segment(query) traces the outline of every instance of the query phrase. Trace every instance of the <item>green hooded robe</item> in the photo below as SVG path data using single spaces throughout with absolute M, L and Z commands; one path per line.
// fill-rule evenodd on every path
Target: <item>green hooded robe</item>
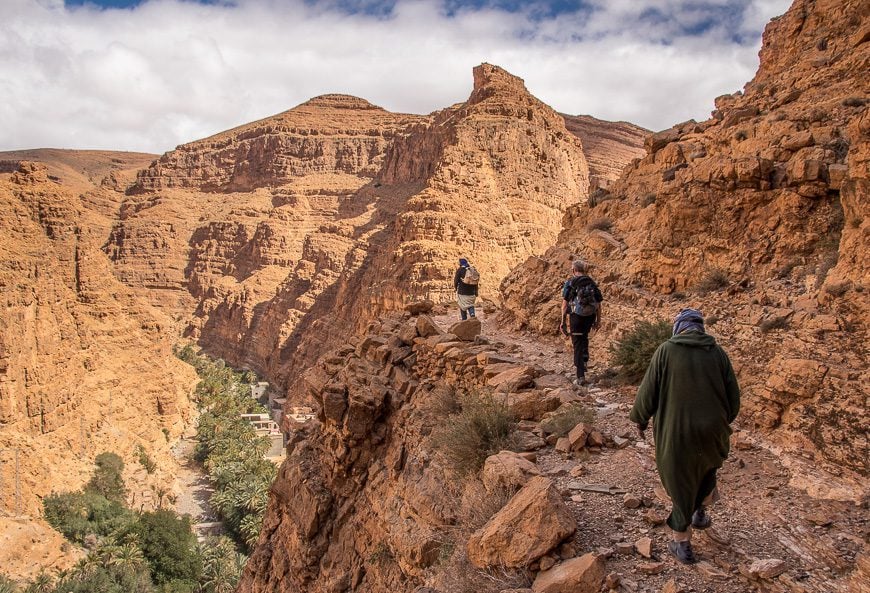
M 662 483 L 672 500 L 673 508 L 667 524 L 676 531 L 685 532 L 691 523 L 692 514 L 716 486 L 716 469 L 721 467 L 729 452 L 730 424 L 737 416 L 740 404 L 740 392 L 730 359 L 711 335 L 689 330 L 671 338 L 656 349 L 639 390 L 630 416 L 630 420 L 644 427 L 653 416 L 657 467 Z

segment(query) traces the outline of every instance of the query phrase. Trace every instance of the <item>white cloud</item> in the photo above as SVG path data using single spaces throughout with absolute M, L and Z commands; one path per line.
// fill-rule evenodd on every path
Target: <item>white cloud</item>
M 631 121 L 656 130 L 689 118 L 705 119 L 716 95 L 737 90 L 755 74 L 761 29 L 766 21 L 787 9 L 788 0 L 591 0 L 592 11 L 542 20 L 494 9 L 462 9 L 449 18 L 439 0 L 399 0 L 388 16 L 349 15 L 330 4 L 307 4 L 301 0 L 238 0 L 236 5 L 205 5 L 177 0 L 149 0 L 133 10 L 99 10 L 91 6 L 67 9 L 61 0 L 5 0 L 0 27 L 0 150 L 40 147 L 93 148 L 163 152 L 177 145 L 290 108 L 316 95 L 337 91 L 360 96 L 393 111 L 427 113 L 466 99 L 471 89 L 471 68 L 483 61 L 494 63 L 525 79 L 531 92 L 561 112 Z M 649 18 L 642 9 L 654 9 L 668 18 Z M 703 25 L 704 33 L 689 35 L 685 29 Z M 726 12 L 738 17 L 716 21 Z

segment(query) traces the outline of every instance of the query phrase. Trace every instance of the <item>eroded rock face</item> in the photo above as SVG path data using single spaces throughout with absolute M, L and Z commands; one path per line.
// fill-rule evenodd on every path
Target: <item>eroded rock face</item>
M 610 138 L 585 152 L 579 138 L 566 129 L 564 118 L 529 94 L 520 78 L 485 63 L 474 70 L 474 85 L 468 101 L 427 116 L 391 114 L 360 99 L 337 95 L 321 96 L 279 115 L 182 146 L 158 159 L 140 175 L 122 206 L 106 247 L 117 277 L 162 308 L 184 318 L 192 306 L 197 310 L 187 332 L 214 353 L 237 365 L 257 368 L 276 383 L 287 383 L 330 346 L 361 329 L 380 313 L 426 298 L 436 301 L 453 300 L 452 275 L 459 257 L 468 257 L 482 273 L 481 294 L 492 298 L 502 277 L 526 256 L 540 252 L 554 241 L 565 207 L 586 200 L 590 178 L 584 154 L 595 154 L 597 163 L 612 160 L 622 167 L 627 157 Z M 583 137 L 608 134 L 608 127 L 597 121 Z
M 303 429 L 291 428 L 288 457 L 273 485 L 260 542 L 249 560 L 239 589 L 242 593 L 308 590 L 313 593 L 347 589 L 358 591 L 409 591 L 437 580 L 439 572 L 450 570 L 450 534 L 498 494 L 482 490 L 475 498 L 466 500 L 461 484 L 433 450 L 429 436 L 444 426 L 442 399 L 454 392 L 486 392 L 487 369 L 498 364 L 495 346 L 459 341 L 443 342 L 441 334 L 424 338 L 416 334 L 418 317 L 394 316 L 374 323 L 368 334 L 328 354 L 303 375 L 303 387 L 317 408 L 317 421 Z M 557 508 L 534 516 L 554 528 L 558 541 L 574 531 L 560 510 L 568 511 L 550 481 L 543 478 L 548 487 L 530 489 L 529 510 L 546 503 Z M 517 468 L 532 477 L 535 468 L 523 460 Z M 525 524 L 527 534 L 538 528 L 530 517 Z M 497 477 L 492 486 L 502 490 L 505 481 Z M 397 337 L 410 336 L 411 348 Z M 542 545 L 545 553 L 556 544 Z
M 0 338 L 0 443 L 4 496 L 0 497 L 0 514 L 40 516 L 42 498 L 50 493 L 76 490 L 91 477 L 94 456 L 107 450 L 121 455 L 126 462 L 125 479 L 138 507 L 155 508 L 159 503 L 151 488 L 169 490 L 175 473 L 168 441 L 178 436 L 189 413 L 188 399 L 196 374 L 172 355 L 171 320 L 148 307 L 114 277 L 108 260 L 101 249 L 123 196 L 116 186 L 151 155 L 65 151 L 28 151 L 24 156 L 44 161 L 17 161 L 12 173 L 0 173 Z M 150 476 L 137 464 L 136 445 L 141 445 L 161 469 Z M 21 497 L 17 506 L 11 493 L 15 448 L 19 455 Z M 21 556 L 2 556 L 2 565 L 19 575 Z M 56 563 L 51 552 L 42 555 L 47 567 Z M 43 530 L 45 525 L 32 524 L 22 531 Z M 0 554 L 15 550 L 7 546 Z
M 682 306 L 695 306 L 721 320 L 711 328 L 734 359 L 744 393 L 741 421 L 766 431 L 789 450 L 854 479 L 868 474 L 868 442 L 859 427 L 866 426 L 866 363 L 862 360 L 870 310 L 867 255 L 870 242 L 867 213 L 868 159 L 867 67 L 870 45 L 861 32 L 868 19 L 861 1 L 799 1 L 766 28 L 758 73 L 742 92 L 718 98 L 711 120 L 686 122 L 646 138 L 647 154 L 627 168 L 625 174 L 587 204 L 569 208 L 559 240 L 542 258 L 531 258 L 506 278 L 501 291 L 515 323 L 549 333 L 558 314 L 559 294 L 539 278 L 566 278 L 572 258 L 580 256 L 592 264 L 592 274 L 605 291 L 605 341 L 612 341 L 637 319 L 671 318 Z M 850 496 L 821 481 L 808 480 L 804 486 L 820 495 Z

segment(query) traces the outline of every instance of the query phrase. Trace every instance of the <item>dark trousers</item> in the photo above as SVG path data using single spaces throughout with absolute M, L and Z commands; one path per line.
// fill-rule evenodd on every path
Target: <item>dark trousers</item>
M 581 316 L 571 313 L 569 316 L 569 322 L 574 358 L 574 364 L 576 368 L 577 377 L 582 379 L 585 375 L 586 365 L 589 359 L 588 345 L 589 333 L 595 321 L 595 316 Z

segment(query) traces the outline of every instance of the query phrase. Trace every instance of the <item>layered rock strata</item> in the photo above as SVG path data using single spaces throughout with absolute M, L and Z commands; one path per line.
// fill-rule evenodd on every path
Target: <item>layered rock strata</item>
M 143 160 L 120 153 L 113 156 L 91 153 L 55 155 L 49 151 L 38 155 L 50 165 L 17 160 L 15 172 L 0 174 L 0 229 L 0 301 L 5 309 L 0 319 L 0 486 L 0 510 L 7 515 L 40 515 L 42 497 L 54 491 L 76 490 L 91 476 L 94 456 L 103 451 L 115 451 L 126 460 L 128 484 L 137 505 L 159 505 L 157 491 L 167 488 L 174 476 L 168 441 L 182 431 L 194 374 L 172 355 L 168 320 L 136 299 L 128 288 L 116 280 L 101 248 L 123 196 L 112 185 Z M 136 461 L 138 444 L 161 466 L 154 475 L 147 474 Z
M 651 132 L 646 129 L 627 122 L 609 122 L 586 115 L 574 116 L 563 114 L 568 131 L 580 138 L 589 168 L 590 191 L 607 188 L 610 184 L 618 179 L 625 167 L 635 159 L 645 157 L 644 140 Z
M 744 392 L 743 421 L 771 434 L 776 443 L 835 472 L 864 477 L 868 472 L 866 347 L 868 316 L 867 254 L 870 243 L 867 202 L 868 109 L 870 48 L 866 7 L 860 2 L 810 2 L 797 0 L 786 14 L 772 21 L 765 31 L 759 71 L 743 92 L 717 98 L 712 118 L 704 122 L 686 122 L 646 139 L 647 156 L 633 163 L 622 177 L 589 204 L 568 209 L 557 245 L 542 258 L 529 259 L 502 284 L 506 304 L 516 322 L 549 332 L 559 304 L 558 292 L 536 281 L 543 276 L 564 277 L 573 256 L 587 258 L 612 304 L 606 306 L 612 340 L 639 318 L 670 317 L 680 306 L 694 304 L 722 320 L 713 327 L 736 359 Z M 811 487 L 820 492 L 829 490 L 821 479 Z
M 212 351 L 238 365 L 255 368 L 282 384 L 327 348 L 360 329 L 382 311 L 398 309 L 415 298 L 452 299 L 452 274 L 459 256 L 469 257 L 482 274 L 482 294 L 491 300 L 502 277 L 528 255 L 541 252 L 554 241 L 564 208 L 586 199 L 589 177 L 581 141 L 566 129 L 563 117 L 530 95 L 519 78 L 486 63 L 474 70 L 474 87 L 468 101 L 427 116 L 394 115 L 357 98 L 336 95 L 322 96 L 280 115 L 183 146 L 161 157 L 140 175 L 124 203 L 106 248 L 119 278 L 158 305 L 180 316 L 193 303 L 197 310 L 188 332 Z

